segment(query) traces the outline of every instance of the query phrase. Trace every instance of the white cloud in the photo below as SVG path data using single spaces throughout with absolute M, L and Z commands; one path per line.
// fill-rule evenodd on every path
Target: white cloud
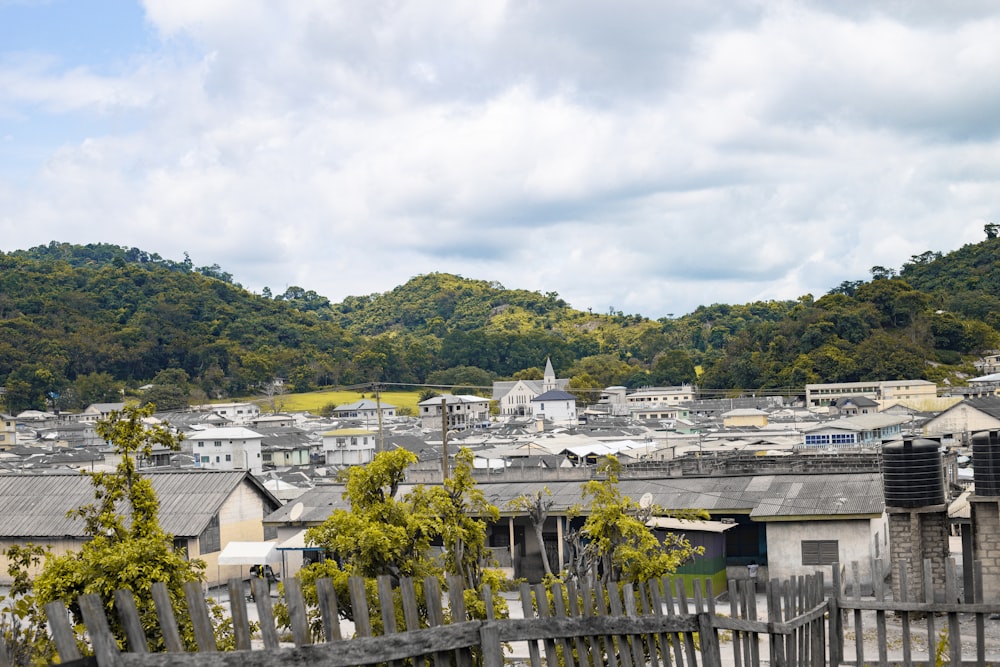
M 179 259 L 186 250 L 197 265 L 218 263 L 249 288 L 303 286 L 332 298 L 387 290 L 422 272 L 448 271 L 522 288 L 558 292 L 577 308 L 616 309 L 654 316 L 686 313 L 700 304 L 819 295 L 844 280 L 866 278 L 871 265 L 898 266 L 912 255 L 978 240 L 998 198 L 1000 94 L 993 82 L 999 61 L 1000 13 L 987 4 L 877 3 L 849 12 L 837 3 L 610 3 L 488 1 L 479 3 L 211 2 L 147 0 L 147 27 L 160 37 L 155 50 L 125 54 L 115 72 L 51 55 L 0 54 L 0 117 L 12 120 L 3 140 L 10 161 L 0 165 L 0 227 L 6 249 L 59 241 L 120 243 Z

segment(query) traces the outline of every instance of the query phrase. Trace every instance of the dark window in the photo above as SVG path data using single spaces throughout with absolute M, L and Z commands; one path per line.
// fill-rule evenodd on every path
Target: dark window
M 216 552 L 221 550 L 221 542 L 219 518 L 218 514 L 215 514 L 206 527 L 199 536 L 199 549 L 201 554 Z
M 830 565 L 839 562 L 839 544 L 837 540 L 804 540 L 801 543 L 803 565 Z
M 181 538 L 173 538 L 173 546 L 174 552 L 180 554 L 184 560 L 188 560 L 188 540 Z

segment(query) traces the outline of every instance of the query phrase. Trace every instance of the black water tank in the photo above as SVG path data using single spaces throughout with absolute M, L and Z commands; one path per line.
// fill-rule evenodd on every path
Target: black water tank
M 944 504 L 944 478 L 939 443 L 931 440 L 923 439 L 906 439 L 900 442 L 892 442 L 883 446 L 884 500 L 887 506 L 909 508 Z
M 977 433 L 972 436 L 972 448 L 973 452 L 972 461 L 974 473 L 975 491 L 976 496 L 1000 496 L 1000 431 L 986 431 Z

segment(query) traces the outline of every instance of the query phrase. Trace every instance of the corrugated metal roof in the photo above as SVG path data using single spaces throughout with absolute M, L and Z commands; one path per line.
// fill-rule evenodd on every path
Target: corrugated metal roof
M 670 510 L 703 509 L 717 514 L 742 513 L 761 520 L 802 516 L 843 516 L 880 514 L 884 507 L 880 473 L 819 474 L 802 474 L 716 477 L 673 477 L 620 480 L 620 492 L 637 501 L 649 492 L 654 504 Z M 498 507 L 502 514 L 510 514 L 509 501 L 522 495 L 533 495 L 545 487 L 551 492 L 551 512 L 559 514 L 583 503 L 580 481 L 548 481 L 543 484 L 536 481 L 491 481 L 477 485 L 488 501 Z M 299 521 L 307 524 L 320 523 L 335 509 L 349 509 L 349 503 L 343 498 L 344 486 L 326 485 L 312 490 L 296 499 L 304 505 Z M 288 522 L 289 507 L 285 506 L 266 518 L 269 524 Z M 401 487 L 400 496 L 411 487 Z
M 89 477 L 80 474 L 36 475 L 0 475 L 0 537 L 27 538 L 85 538 L 83 520 L 67 518 L 67 512 L 94 501 L 93 489 Z M 195 537 L 202 531 L 236 487 L 246 478 L 268 498 L 267 502 L 276 508 L 280 503 L 243 471 L 156 471 L 148 473 L 160 502 L 160 524 L 167 533 L 181 537 Z

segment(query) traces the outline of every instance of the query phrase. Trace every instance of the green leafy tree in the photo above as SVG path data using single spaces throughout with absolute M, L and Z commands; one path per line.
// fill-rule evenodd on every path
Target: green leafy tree
M 0 664 L 11 665 L 29 665 L 39 663 L 52 664 L 55 656 L 54 645 L 50 638 L 46 628 L 47 621 L 42 612 L 42 608 L 36 601 L 30 573 L 38 568 L 47 552 L 46 548 L 30 543 L 14 545 L 3 551 L 8 561 L 7 574 L 11 581 L 6 593 L 0 595 Z
M 656 357 L 651 369 L 650 378 L 653 383 L 660 385 L 680 385 L 693 383 L 697 376 L 695 366 L 689 354 L 682 350 L 667 350 Z
M 122 401 L 121 386 L 108 372 L 96 372 L 78 376 L 73 384 L 81 407 L 85 407 L 93 403 L 108 403 Z
M 402 496 L 397 496 L 408 466 L 417 461 L 412 453 L 401 449 L 377 454 L 371 464 L 350 468 L 346 475 L 345 497 L 350 501 L 350 510 L 335 510 L 323 524 L 309 529 L 306 534 L 307 543 L 323 548 L 329 557 L 325 561 L 305 567 L 300 574 L 307 603 L 316 604 L 315 582 L 320 578 L 330 577 L 340 600 L 349 601 L 348 578 L 355 575 L 366 578 L 371 608 L 378 609 L 374 578 L 384 575 L 396 582 L 405 577 L 412 578 L 419 589 L 425 576 L 436 577 L 443 581 L 446 574 L 461 576 L 466 589 L 465 596 L 470 615 L 485 618 L 485 608 L 481 600 L 481 588 L 486 582 L 495 588 L 501 582 L 498 572 L 488 568 L 491 556 L 485 544 L 486 522 L 498 520 L 499 510 L 488 503 L 472 477 L 472 455 L 467 449 L 459 452 L 453 472 L 441 487 L 418 486 Z M 346 601 L 340 608 L 346 618 L 353 619 L 353 610 Z M 443 545 L 443 558 L 435 558 L 432 544 Z M 504 612 L 503 600 L 496 596 L 497 612 Z M 372 618 L 376 628 L 381 622 L 380 618 Z
M 114 609 L 114 590 L 123 589 L 131 591 L 135 597 L 143 627 L 154 649 L 162 651 L 163 643 L 150 589 L 155 582 L 166 583 L 184 639 L 193 647 L 193 631 L 189 616 L 178 611 L 185 609 L 183 587 L 188 582 L 202 581 L 204 561 L 186 559 L 185 555 L 174 550 L 172 536 L 163 531 L 158 521 L 159 503 L 150 480 L 137 472 L 137 458 L 150 456 L 155 445 L 177 450 L 180 440 L 163 425 L 147 425 L 142 420 L 152 415 L 155 405 L 127 407 L 122 412 L 113 412 L 108 419 L 98 422 L 97 433 L 109 443 L 122 458 L 114 472 L 86 472 L 94 488 L 94 501 L 72 511 L 71 515 L 83 521 L 88 538 L 79 551 L 48 557 L 34 584 L 34 592 L 40 605 L 57 600 L 65 600 L 77 621 L 81 618 L 77 600 L 81 594 L 98 594 L 106 605 L 106 613 L 120 644 L 124 646 L 124 635 Z M 225 630 L 219 625 L 220 640 Z
M 573 576 L 584 578 L 597 571 L 603 581 L 644 581 L 670 574 L 692 557 L 703 553 L 703 548 L 694 546 L 681 534 L 669 532 L 664 542 L 659 541 L 646 524 L 652 516 L 670 516 L 686 519 L 705 519 L 709 516 L 702 510 L 667 511 L 655 505 L 642 506 L 621 492 L 618 483 L 621 466 L 616 457 L 608 455 L 597 468 L 604 475 L 604 479 L 589 480 L 583 486 L 585 521 L 578 533 L 570 535 L 573 557 Z

